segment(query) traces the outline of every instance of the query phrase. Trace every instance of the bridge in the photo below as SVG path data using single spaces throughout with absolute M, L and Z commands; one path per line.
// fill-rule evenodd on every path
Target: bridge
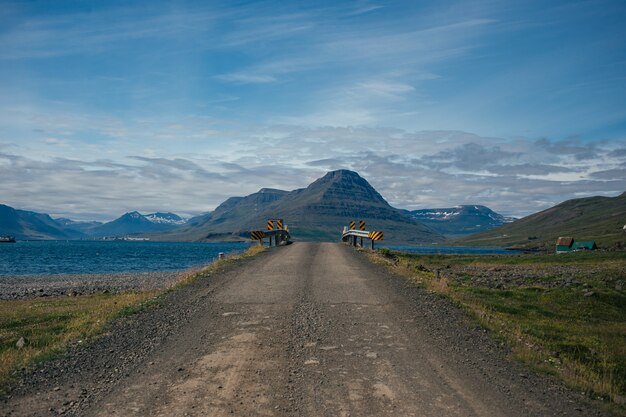
M 288 226 L 284 223 L 283 219 L 268 219 L 266 227 L 266 230 L 256 230 L 250 232 L 250 239 L 259 241 L 262 245 L 265 238 L 268 238 L 268 243 L 271 248 L 273 242 L 275 246 L 290 244 L 291 242 L 291 237 Z

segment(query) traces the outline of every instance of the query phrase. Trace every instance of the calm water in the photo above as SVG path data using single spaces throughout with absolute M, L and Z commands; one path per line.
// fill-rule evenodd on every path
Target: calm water
M 0 276 L 13 275 L 70 274 L 159 271 L 168 270 L 181 270 L 208 263 L 216 259 L 220 252 L 230 253 L 243 251 L 249 247 L 249 243 L 209 243 L 126 241 L 42 241 L 34 242 L 0 243 Z
M 386 246 L 391 250 L 420 254 L 481 254 L 485 255 L 492 254 L 518 254 L 522 252 L 496 247 L 469 247 L 455 246 L 457 247 L 449 246 L 425 246 L 421 247 L 413 246 Z

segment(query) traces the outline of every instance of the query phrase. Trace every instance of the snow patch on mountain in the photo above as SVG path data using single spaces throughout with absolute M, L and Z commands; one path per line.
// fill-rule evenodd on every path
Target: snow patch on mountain
M 158 224 L 181 225 L 186 223 L 186 220 L 177 215 L 173 213 L 162 213 L 158 212 L 156 213 L 152 213 L 142 216 L 153 223 Z

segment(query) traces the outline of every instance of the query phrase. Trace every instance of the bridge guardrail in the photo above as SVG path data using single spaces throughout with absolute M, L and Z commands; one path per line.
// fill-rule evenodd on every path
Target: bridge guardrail
M 351 221 L 349 226 L 345 226 L 341 236 L 342 241 L 350 244 L 353 246 L 359 246 L 356 240 L 360 240 L 360 246 L 363 247 L 363 239 L 371 239 L 371 249 L 374 249 L 374 242 L 379 240 L 383 240 L 385 234 L 381 231 L 369 231 L 365 230 L 366 226 L 365 221 L 360 220 L 359 225 L 359 230 L 356 229 L 356 221 Z
M 250 232 L 250 238 L 253 240 L 258 240 L 262 244 L 265 237 L 269 238 L 269 245 L 271 248 L 273 240 L 275 246 L 282 244 L 287 244 L 291 243 L 291 237 L 287 225 L 283 223 L 283 219 L 269 219 L 267 222 L 267 230 L 258 230 Z

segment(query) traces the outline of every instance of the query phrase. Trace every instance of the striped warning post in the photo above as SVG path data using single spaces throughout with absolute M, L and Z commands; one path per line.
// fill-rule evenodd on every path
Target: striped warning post
M 267 230 L 270 231 L 274 230 L 274 223 L 272 219 L 269 219 L 267 222 Z
M 369 232 L 368 237 L 373 240 L 377 241 L 379 240 L 383 240 L 383 232 L 377 231 L 371 231 L 373 232 Z
M 355 221 L 351 221 L 349 227 L 350 230 L 355 230 L 356 228 L 356 223 Z
M 359 224 L 359 228 L 361 231 L 365 231 L 366 229 L 366 222 L 364 220 L 360 220 Z
M 276 219 L 277 229 L 279 230 L 283 230 L 283 219 L 278 219 L 277 221 Z
M 252 240 L 261 240 L 265 237 L 265 233 L 262 231 L 253 231 L 249 233 Z

